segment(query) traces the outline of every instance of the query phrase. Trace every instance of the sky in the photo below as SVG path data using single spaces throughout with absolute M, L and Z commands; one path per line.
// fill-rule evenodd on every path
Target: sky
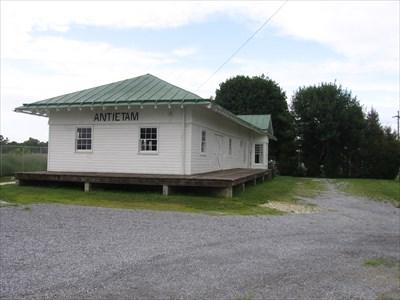
M 288 1 L 263 29 L 225 66 L 204 84 L 214 71 L 282 5 L 282 1 L 187 2 L 87 1 L 0 1 L 1 20 L 0 51 L 1 75 L 0 79 L 1 121 L 0 134 L 16 141 L 22 141 L 32 137 L 48 141 L 48 118 L 13 112 L 14 108 L 23 104 L 149 73 L 206 98 L 213 96 L 220 83 L 236 75 L 254 76 L 264 74 L 278 83 L 286 93 L 289 105 L 294 92 L 300 87 L 335 81 L 351 91 L 367 111 L 372 108 L 377 109 L 382 125 L 396 127 L 395 115 L 400 105 L 400 62 L 399 1 Z

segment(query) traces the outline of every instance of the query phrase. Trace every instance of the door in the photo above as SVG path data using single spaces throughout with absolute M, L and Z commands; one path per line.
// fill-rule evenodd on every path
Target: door
M 217 169 L 223 169 L 223 151 L 224 143 L 223 136 L 218 134 L 215 134 L 215 153 L 216 165 Z

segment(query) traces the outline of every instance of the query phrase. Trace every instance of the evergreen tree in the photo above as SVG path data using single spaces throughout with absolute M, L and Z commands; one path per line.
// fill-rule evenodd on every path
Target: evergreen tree
M 292 108 L 295 120 L 302 160 L 305 164 L 308 170 L 308 175 L 315 176 L 320 176 L 322 172 L 329 177 L 349 177 L 357 175 L 360 147 L 362 139 L 364 124 L 364 116 L 360 105 L 356 98 L 351 95 L 351 93 L 335 83 L 323 83 L 317 86 L 312 86 L 299 88 L 293 97 Z

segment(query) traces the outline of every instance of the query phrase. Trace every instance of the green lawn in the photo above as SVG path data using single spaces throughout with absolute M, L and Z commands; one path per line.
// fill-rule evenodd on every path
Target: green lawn
M 393 180 L 366 179 L 365 179 L 336 179 L 335 181 L 341 190 L 345 192 L 359 196 L 367 197 L 375 200 L 382 201 L 388 201 L 392 203 L 397 206 L 400 206 L 400 183 Z
M 27 205 L 35 203 L 55 203 L 76 205 L 93 206 L 116 208 L 121 208 L 163 210 L 214 214 L 236 214 L 245 215 L 280 214 L 280 212 L 273 209 L 258 206 L 271 200 L 295 202 L 297 196 L 301 196 L 314 197 L 325 185 L 320 181 L 307 178 L 285 177 L 282 176 L 255 186 L 251 186 L 247 187 L 246 192 L 237 194 L 232 198 L 211 197 L 188 195 L 176 195 L 164 196 L 158 193 L 150 192 L 143 192 L 108 190 L 94 190 L 88 193 L 84 193 L 81 188 L 73 187 L 50 187 L 18 186 L 12 185 L 4 186 L 0 186 L 0 199 L 13 203 Z

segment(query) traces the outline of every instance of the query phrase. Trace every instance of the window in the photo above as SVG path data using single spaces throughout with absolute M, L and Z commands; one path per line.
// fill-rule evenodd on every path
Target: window
M 203 130 L 201 132 L 201 153 L 206 153 L 206 132 L 207 131 Z
M 243 163 L 246 163 L 247 147 L 247 143 L 245 141 L 243 144 Z
M 229 150 L 228 148 L 229 152 L 229 155 L 232 155 L 232 140 L 233 139 L 229 138 Z
M 264 151 L 263 146 L 265 145 L 261 144 L 255 144 L 255 164 L 262 164 L 263 162 Z
M 92 149 L 92 128 L 90 127 L 85 127 L 83 128 L 77 128 L 76 135 L 76 139 L 75 143 L 76 145 L 76 151 L 91 151 Z
M 157 128 L 140 128 L 140 142 L 139 146 L 140 152 L 156 152 L 158 151 L 157 134 Z

